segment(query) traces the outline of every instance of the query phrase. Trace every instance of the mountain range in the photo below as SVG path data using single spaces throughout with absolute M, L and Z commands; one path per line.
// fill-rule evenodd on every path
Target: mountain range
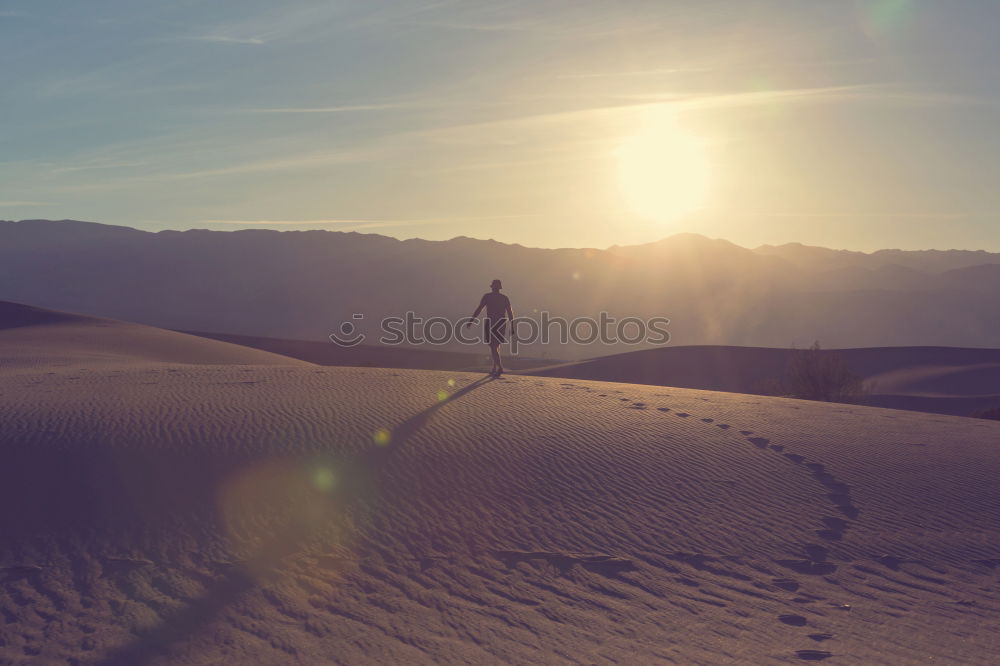
M 543 311 L 570 319 L 606 312 L 615 317 L 669 317 L 672 345 L 806 346 L 818 339 L 827 348 L 916 345 L 1000 348 L 1000 303 L 992 296 L 1000 290 L 1000 253 L 960 250 L 855 252 L 792 244 L 751 248 L 686 232 L 650 244 L 596 248 L 543 249 L 463 237 L 445 241 L 401 240 L 379 235 L 321 230 L 148 231 L 76 220 L 0 221 L 0 299 L 177 329 L 322 341 L 344 321 L 354 321 L 373 343 L 380 318 L 412 312 L 419 316 L 456 318 L 470 315 L 493 278 L 501 278 L 518 315 L 534 316 Z M 637 348 L 619 344 L 528 347 L 525 353 L 557 359 L 584 358 Z M 441 348 L 470 350 L 461 344 Z

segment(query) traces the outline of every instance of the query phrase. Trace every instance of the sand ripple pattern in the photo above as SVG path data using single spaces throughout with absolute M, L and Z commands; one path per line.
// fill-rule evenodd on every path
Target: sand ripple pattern
M 518 376 L 488 381 L 471 374 L 355 368 L 141 364 L 105 367 L 70 364 L 0 373 L 0 528 L 0 663 L 596 663 L 778 663 L 831 660 L 849 663 L 995 663 L 996 635 L 976 628 L 997 620 L 1000 555 L 1000 426 L 964 419 L 681 389 Z

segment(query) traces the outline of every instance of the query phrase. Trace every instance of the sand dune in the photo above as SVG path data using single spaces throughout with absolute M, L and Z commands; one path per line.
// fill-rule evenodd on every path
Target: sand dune
M 21 304 L 0 301 L 0 365 L 3 369 L 48 367 L 63 368 L 82 363 L 94 365 L 146 362 L 164 362 L 186 364 L 235 364 L 308 366 L 308 363 L 276 354 L 200 337 L 133 323 L 56 311 Z
M 5 359 L 30 352 L 35 364 L 0 371 L 0 527 L 0 663 L 35 663 L 776 663 L 831 659 L 831 663 L 995 663 L 1000 645 L 991 626 L 1000 610 L 997 576 L 1000 565 L 1000 423 L 703 391 L 519 376 L 496 380 L 463 373 L 270 364 L 192 365 L 209 347 L 183 347 L 185 336 L 105 322 L 124 355 L 110 366 L 108 349 L 94 350 L 57 329 L 98 325 L 41 313 L 59 320 L 32 325 L 38 336 L 0 338 Z M 158 335 L 172 345 L 167 352 L 143 346 Z
M 841 357 L 850 369 L 868 381 L 873 392 L 862 400 L 867 405 L 954 415 L 967 416 L 1000 404 L 1000 349 L 929 347 L 880 347 L 828 351 Z M 760 393 L 768 383 L 784 374 L 793 350 L 772 348 L 715 346 L 679 346 L 644 350 L 528 369 L 525 373 L 541 376 L 623 382 L 747 393 Z
M 466 352 L 447 351 L 431 346 L 399 346 L 364 344 L 348 347 L 339 346 L 329 341 L 313 341 L 205 332 L 185 331 L 190 334 L 271 352 L 321 365 L 415 369 L 485 372 L 491 368 L 492 363 L 488 349 L 485 345 L 469 346 Z M 511 370 L 521 370 L 550 365 L 554 361 L 521 356 L 505 357 L 505 367 Z

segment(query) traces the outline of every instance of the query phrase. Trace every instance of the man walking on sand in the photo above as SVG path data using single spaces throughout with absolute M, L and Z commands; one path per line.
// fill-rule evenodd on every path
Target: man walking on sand
M 513 315 L 509 299 L 506 295 L 499 293 L 503 286 L 499 279 L 494 279 L 491 284 L 491 292 L 484 294 L 471 319 L 476 319 L 485 306 L 487 314 L 485 324 L 484 340 L 490 347 L 493 363 L 493 368 L 490 374 L 498 376 L 504 371 L 499 352 L 499 345 L 505 342 L 506 324 L 508 318 L 512 323 Z M 472 320 L 466 323 L 466 327 L 471 326 Z

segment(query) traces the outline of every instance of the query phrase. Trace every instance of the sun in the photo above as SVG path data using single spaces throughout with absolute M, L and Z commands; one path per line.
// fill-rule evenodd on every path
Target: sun
M 703 140 L 687 131 L 679 125 L 673 113 L 658 110 L 650 115 L 644 127 L 637 133 L 623 140 L 616 152 L 618 175 L 623 195 L 637 215 L 659 222 L 670 221 L 701 208 L 707 202 L 710 186 L 710 166 Z

